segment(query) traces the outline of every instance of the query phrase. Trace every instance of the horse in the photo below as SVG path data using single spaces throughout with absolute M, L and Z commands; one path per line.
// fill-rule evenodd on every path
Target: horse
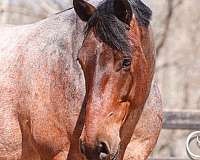
M 152 12 L 144 3 L 139 0 L 111 0 L 103 1 L 97 8 L 83 0 L 73 0 L 74 7 L 77 14 L 82 20 L 87 22 L 85 30 L 85 37 L 82 45 L 79 51 L 79 55 L 78 59 L 84 73 L 86 84 L 86 110 L 85 125 L 82 136 L 81 145 L 81 150 L 82 152 L 88 160 L 119 159 L 123 159 L 126 148 L 130 141 L 137 123 L 140 117 L 149 94 L 155 66 L 155 57 L 149 25 Z
M 131 0 L 132 4 L 125 0 L 108 0 L 100 4 L 97 8 L 93 5 L 82 0 L 74 0 L 74 9 L 63 11 L 37 23 L 20 26 L 5 25 L 0 28 L 0 107 L 0 160 L 70 160 L 119 159 L 146 159 L 156 144 L 162 125 L 162 105 L 159 90 L 155 81 L 152 84 L 155 54 L 153 41 L 147 17 L 141 1 Z M 116 9 L 109 12 L 109 4 Z M 138 15 L 139 11 L 144 14 L 143 19 Z M 116 36 L 115 32 L 122 37 L 111 37 Z M 98 29 L 97 23 L 102 25 Z M 82 33 L 85 27 L 86 33 Z M 111 28 L 115 26 L 121 28 Z M 113 38 L 113 41 L 108 40 Z

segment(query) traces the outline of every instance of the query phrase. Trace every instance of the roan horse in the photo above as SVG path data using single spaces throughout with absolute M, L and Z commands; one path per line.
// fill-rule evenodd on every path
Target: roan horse
M 152 81 L 154 70 L 155 54 L 153 41 L 149 23 L 151 15 L 151 10 L 139 0 L 111 0 L 103 1 L 97 8 L 82 0 L 74 0 L 75 13 L 73 9 L 59 13 L 47 19 L 34 24 L 16 27 L 12 26 L 3 26 L 0 30 L 0 110 L 0 160 L 81 160 L 86 158 L 90 160 L 108 159 L 115 160 L 144 160 L 148 157 L 155 145 L 162 126 L 162 107 L 160 95 L 156 83 Z M 85 25 L 86 20 L 85 37 L 82 32 Z

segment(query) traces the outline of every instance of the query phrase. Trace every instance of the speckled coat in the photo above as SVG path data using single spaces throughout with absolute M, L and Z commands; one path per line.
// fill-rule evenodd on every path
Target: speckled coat
M 52 16 L 49 18 L 34 24 L 22 26 L 2 26 L 0 29 L 0 114 L 0 160 L 16 160 L 20 159 L 27 160 L 66 160 L 69 151 L 70 145 L 76 148 L 73 152 L 78 155 L 80 154 L 74 140 L 78 140 L 72 136 L 81 108 L 84 97 L 85 91 L 84 77 L 80 66 L 77 60 L 78 50 L 82 44 L 84 23 L 77 17 L 73 9 Z M 162 125 L 162 106 L 159 91 L 155 82 L 153 84 L 150 95 L 148 99 L 141 117 L 138 123 L 131 142 L 128 147 L 125 156 L 124 160 L 141 160 L 146 159 L 151 152 L 155 145 Z M 81 154 L 79 159 L 82 159 Z

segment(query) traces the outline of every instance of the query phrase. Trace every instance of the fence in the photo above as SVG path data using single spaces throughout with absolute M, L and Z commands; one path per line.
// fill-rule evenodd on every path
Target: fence
M 191 130 L 191 132 L 195 130 L 200 130 L 200 111 L 195 110 L 193 111 L 189 111 L 185 110 L 187 111 L 165 111 L 164 114 L 164 120 L 163 129 L 171 129 L 175 130 L 176 129 L 187 130 Z M 191 158 L 186 159 L 176 158 L 166 157 L 168 158 L 150 158 L 150 160 L 187 160 Z
M 167 111 L 165 112 L 164 113 L 164 122 L 163 129 L 180 129 L 195 130 L 199 130 L 200 128 L 200 111 Z

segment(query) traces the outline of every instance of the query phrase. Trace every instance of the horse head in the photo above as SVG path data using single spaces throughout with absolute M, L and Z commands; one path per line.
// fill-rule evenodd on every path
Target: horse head
M 78 59 L 84 73 L 86 88 L 86 112 L 85 123 L 80 146 L 82 152 L 88 160 L 118 159 L 122 159 L 127 146 L 130 141 L 133 132 L 142 112 L 144 105 L 149 94 L 152 79 L 154 71 L 154 51 L 149 24 L 151 14 L 151 10 L 139 0 L 107 0 L 102 2 L 97 8 L 83 0 L 74 0 L 74 8 L 77 14 L 82 20 L 86 22 L 85 33 L 85 38 L 79 51 L 79 55 Z

